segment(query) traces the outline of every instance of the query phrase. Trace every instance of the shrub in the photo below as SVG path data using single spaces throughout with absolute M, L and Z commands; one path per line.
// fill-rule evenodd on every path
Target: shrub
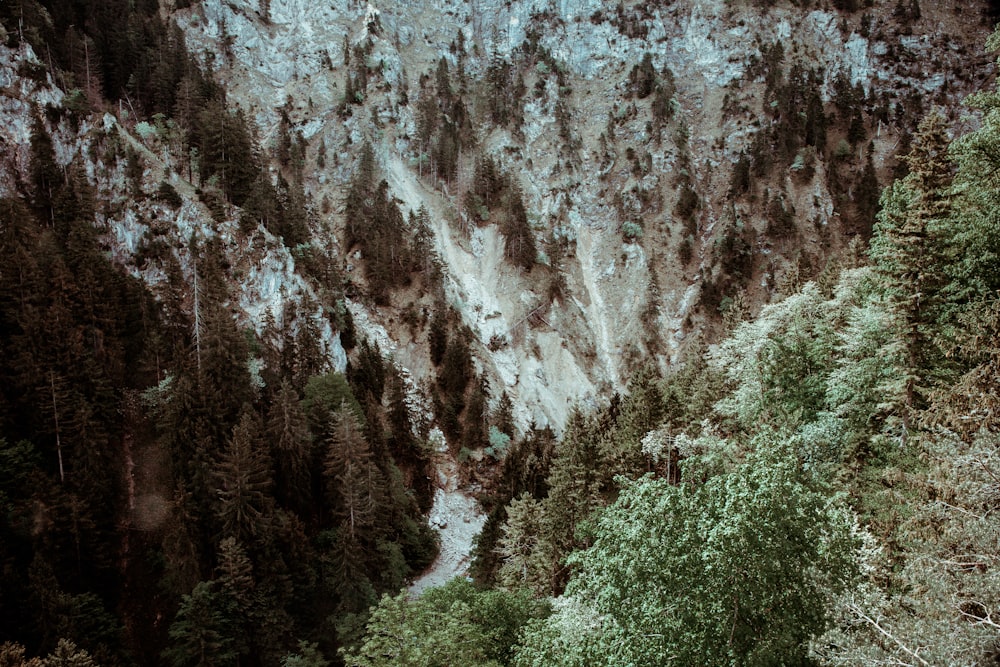
M 166 181 L 161 181 L 157 189 L 156 198 L 161 201 L 173 210 L 179 209 L 183 203 L 183 200 L 172 185 Z
M 622 232 L 626 239 L 633 241 L 640 239 L 643 235 L 643 228 L 639 223 L 632 221 L 626 221 L 622 226 Z

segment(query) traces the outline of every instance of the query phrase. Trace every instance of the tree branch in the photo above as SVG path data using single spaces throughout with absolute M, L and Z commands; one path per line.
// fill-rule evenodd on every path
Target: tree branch
M 850 604 L 849 609 L 862 619 L 867 622 L 880 633 L 887 638 L 891 640 L 901 649 L 907 654 L 914 658 L 927 667 L 932 667 L 931 664 L 919 656 L 918 653 L 905 646 L 902 642 L 881 626 L 878 622 L 867 615 L 855 604 Z

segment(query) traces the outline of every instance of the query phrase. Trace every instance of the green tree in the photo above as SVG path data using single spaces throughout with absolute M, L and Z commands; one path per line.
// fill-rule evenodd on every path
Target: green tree
M 260 438 L 261 425 L 257 416 L 248 407 L 233 431 L 232 438 L 213 472 L 218 486 L 218 515 L 224 535 L 234 537 L 241 541 L 247 541 L 262 537 L 266 531 L 273 500 L 270 493 L 272 483 L 269 460 Z
M 979 301 L 993 297 L 1000 286 L 1000 219 L 996 212 L 1000 209 L 1000 97 L 1000 87 L 976 93 L 965 100 L 964 104 L 980 114 L 982 124 L 979 128 L 956 139 L 951 146 L 951 153 L 958 167 L 953 190 L 957 193 L 952 210 L 953 223 L 950 227 L 947 248 L 949 252 L 948 273 L 950 280 L 948 287 L 949 298 L 955 305 L 977 309 Z M 996 52 L 1000 47 L 1000 32 L 995 32 L 987 42 L 987 49 Z
M 511 501 L 507 508 L 507 519 L 502 528 L 502 535 L 497 541 L 495 551 L 503 561 L 497 576 L 498 583 L 508 589 L 526 588 L 540 595 L 549 593 L 551 585 L 551 564 L 554 559 L 549 550 L 549 542 L 545 540 L 545 529 L 542 503 L 525 493 Z
M 311 487 L 312 440 L 306 416 L 300 405 L 298 395 L 288 379 L 284 377 L 269 409 L 266 431 L 275 465 L 275 497 L 288 506 L 299 511 L 304 511 L 309 507 L 312 496 Z
M 742 427 L 751 431 L 763 420 L 774 424 L 810 421 L 825 407 L 826 385 L 824 379 L 829 366 L 835 338 L 823 315 L 824 298 L 814 283 L 808 283 L 798 292 L 777 303 L 765 307 L 754 321 L 741 323 L 733 332 L 712 354 L 712 361 L 731 383 L 732 391 L 716 405 L 719 414 L 735 418 Z
M 54 224 L 54 210 L 53 205 L 63 182 L 62 174 L 56 162 L 52 140 L 40 116 L 35 115 L 33 119 L 30 140 L 30 171 L 32 191 L 32 202 L 36 208 L 44 210 L 50 224 Z
M 854 543 L 851 536 L 851 519 L 837 501 L 805 475 L 790 450 L 760 440 L 746 463 L 701 484 L 674 485 L 648 477 L 625 485 L 619 498 L 598 519 L 593 546 L 570 557 L 576 571 L 553 617 L 529 625 L 518 653 L 517 665 L 728 664 L 804 664 L 808 639 L 827 628 L 825 605 L 830 593 L 842 590 L 854 579 Z
M 534 600 L 526 592 L 482 591 L 463 579 L 456 578 L 441 587 L 428 590 L 418 599 L 408 599 L 404 591 L 396 596 L 385 595 L 372 612 L 362 643 L 355 651 L 344 651 L 344 660 L 349 667 L 385 667 L 392 666 L 426 667 L 460 665 L 472 667 L 497 667 L 510 664 L 520 632 L 529 620 L 545 615 L 548 606 Z
M 371 453 L 360 423 L 345 404 L 332 415 L 324 472 L 335 518 L 341 523 L 346 540 L 359 541 L 370 537 L 376 526 L 376 508 L 381 502 L 384 491 L 384 479 L 372 460 Z
M 98 667 L 98 663 L 89 655 L 87 651 L 81 649 L 71 641 L 64 639 L 60 639 L 54 651 L 44 659 L 43 663 L 45 667 Z
M 311 377 L 306 385 L 301 405 L 308 420 L 310 429 L 315 436 L 325 438 L 334 413 L 344 405 L 348 406 L 358 420 L 364 420 L 365 413 L 355 397 L 344 375 L 336 372 L 332 372 Z
M 1000 470 L 997 435 L 983 432 L 968 442 L 943 434 L 915 442 L 922 459 L 930 463 L 918 482 L 908 489 L 912 513 L 899 531 L 896 547 L 890 551 L 870 545 L 863 566 L 870 571 L 869 585 L 836 599 L 834 628 L 813 643 L 814 654 L 826 664 L 986 665 L 995 653 L 998 630 L 996 611 L 1000 605 L 1000 575 L 995 546 L 1000 537 L 1000 526 L 991 514 L 996 478 Z
M 382 557 L 374 557 L 375 549 L 383 529 L 380 512 L 384 499 L 384 480 L 373 460 L 359 420 L 346 405 L 342 404 L 331 416 L 323 474 L 330 509 L 335 528 L 331 548 L 328 553 L 330 583 L 339 596 L 339 609 L 344 612 L 357 613 L 374 601 L 374 590 L 371 579 L 382 561 Z
M 200 582 L 189 595 L 184 595 L 177 615 L 169 630 L 171 644 L 164 652 L 164 656 L 174 667 L 211 667 L 237 663 L 238 653 L 231 628 L 221 604 L 222 599 L 214 582 Z
M 27 658 L 25 646 L 7 641 L 0 645 L 0 667 L 44 667 L 45 663 L 41 658 Z
M 533 233 L 528 222 L 527 214 L 520 187 L 515 180 L 511 179 L 504 202 L 504 216 L 500 229 L 504 236 L 506 257 L 524 271 L 530 271 L 537 259 L 537 251 Z
M 579 413 L 573 413 L 562 441 L 558 443 L 552 459 L 551 470 L 546 480 L 548 494 L 542 504 L 541 516 L 536 518 L 529 505 L 523 506 L 526 511 L 523 518 L 538 521 L 541 526 L 533 553 L 526 556 L 532 563 L 530 579 L 540 582 L 540 575 L 532 570 L 544 560 L 548 579 L 547 588 L 538 593 L 557 594 L 562 590 L 569 576 L 569 570 L 564 560 L 571 552 L 585 544 L 577 530 L 604 502 L 602 495 L 603 473 L 600 441 L 602 434 L 595 417 L 588 418 Z M 515 536 L 520 529 L 514 526 L 510 536 Z
M 927 370 L 932 364 L 935 327 L 941 305 L 940 293 L 943 287 L 942 229 L 950 210 L 949 188 L 952 178 L 952 167 L 947 155 L 949 140 L 944 117 L 935 111 L 921 122 L 910 153 L 905 159 L 911 172 L 901 181 L 896 181 L 883 193 L 882 206 L 871 245 L 870 255 L 888 304 L 898 323 L 898 333 L 905 349 L 905 365 L 901 370 L 905 378 L 903 428 L 910 431 L 910 412 L 925 405 L 928 386 Z
M 299 649 L 297 653 L 290 653 L 283 657 L 281 661 L 281 667 L 329 667 L 330 661 L 326 659 L 320 651 L 317 644 L 304 641 L 299 641 Z

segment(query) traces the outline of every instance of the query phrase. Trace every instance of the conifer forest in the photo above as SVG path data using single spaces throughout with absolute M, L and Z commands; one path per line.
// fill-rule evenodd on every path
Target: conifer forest
M 907 0 L 0 0 L 0 667 L 411 667 L 1000 665 L 1000 27 L 1000 3 Z

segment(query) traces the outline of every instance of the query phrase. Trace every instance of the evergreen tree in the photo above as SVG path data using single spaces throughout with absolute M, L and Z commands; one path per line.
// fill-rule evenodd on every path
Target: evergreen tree
M 281 384 L 269 410 L 266 429 L 275 466 L 275 496 L 279 501 L 301 513 L 306 511 L 312 498 L 311 485 L 312 442 L 307 419 L 299 403 L 298 395 L 286 377 Z
M 26 648 L 19 644 L 8 641 L 0 645 L 0 664 L 4 667 L 45 667 L 44 661 L 39 658 L 26 658 Z
M 271 503 L 270 489 L 271 485 L 270 463 L 260 438 L 261 426 L 256 415 L 248 407 L 234 428 L 228 445 L 214 471 L 218 487 L 218 506 L 217 513 L 222 526 L 223 534 L 244 541 L 261 538 L 267 530 Z
M 554 557 L 545 538 L 545 524 L 542 504 L 525 492 L 507 506 L 507 519 L 502 528 L 502 535 L 497 541 L 495 550 L 503 561 L 496 578 L 499 584 L 509 590 L 515 590 L 524 587 L 539 595 L 547 595 L 551 589 L 551 567 Z
M 432 316 L 428 333 L 428 345 L 431 361 L 434 366 L 439 366 L 444 358 L 448 345 L 447 319 L 445 310 L 442 303 L 440 307 L 435 308 Z
M 965 101 L 966 105 L 981 113 L 982 126 L 958 138 L 950 148 L 958 167 L 954 191 L 961 193 L 952 210 L 953 224 L 949 230 L 947 247 L 949 252 L 948 273 L 950 280 L 948 291 L 952 304 L 974 304 L 978 301 L 992 297 L 1000 287 L 1000 220 L 997 216 L 1000 170 L 1000 87 L 975 93 Z M 995 32 L 987 42 L 987 48 L 995 52 L 1000 46 L 1000 33 Z
M 71 641 L 64 639 L 60 639 L 54 651 L 43 661 L 45 667 L 98 667 L 98 663 L 89 655 L 87 651 L 81 649 Z
M 255 639 L 254 626 L 260 615 L 260 600 L 256 590 L 252 564 L 243 547 L 234 537 L 226 537 L 220 542 L 218 550 L 218 576 L 215 582 L 219 601 L 217 610 L 223 617 L 223 625 L 230 629 L 234 650 L 241 655 L 248 654 Z
M 516 182 L 512 180 L 506 195 L 504 221 L 501 226 L 501 231 L 504 235 L 505 243 L 505 253 L 508 259 L 524 271 L 530 271 L 537 259 L 537 251 L 532 230 L 529 225 L 520 187 Z
M 55 220 L 54 204 L 63 182 L 62 172 L 56 163 L 52 140 L 39 115 L 36 114 L 33 119 L 30 140 L 30 167 L 32 203 L 37 209 L 44 210 L 49 224 L 54 226 Z
M 189 595 L 184 595 L 177 615 L 169 630 L 171 644 L 164 652 L 164 656 L 174 667 L 207 667 L 226 664 L 235 664 L 239 654 L 233 636 L 233 629 L 229 624 L 217 586 L 212 582 L 200 582 Z
M 356 541 L 373 537 L 377 519 L 376 507 L 380 502 L 384 491 L 381 473 L 372 461 L 369 448 L 357 417 L 343 404 L 332 416 L 324 472 L 334 514 L 341 526 L 345 539 Z
M 317 643 L 311 643 L 304 641 L 299 641 L 298 653 L 290 653 L 283 657 L 281 661 L 281 667 L 329 667 L 330 663 L 323 655 L 318 648 Z
M 927 390 L 927 370 L 932 360 L 934 328 L 940 306 L 940 293 L 944 279 L 941 252 L 942 227 L 950 209 L 948 189 L 952 179 L 952 169 L 947 154 L 949 140 L 944 117 L 938 113 L 932 113 L 921 122 L 910 153 L 905 159 L 910 169 L 909 176 L 889 187 L 882 197 L 882 208 L 872 241 L 870 254 L 891 311 L 897 319 L 900 335 L 905 349 L 904 430 L 909 430 L 909 412 L 924 405 Z

